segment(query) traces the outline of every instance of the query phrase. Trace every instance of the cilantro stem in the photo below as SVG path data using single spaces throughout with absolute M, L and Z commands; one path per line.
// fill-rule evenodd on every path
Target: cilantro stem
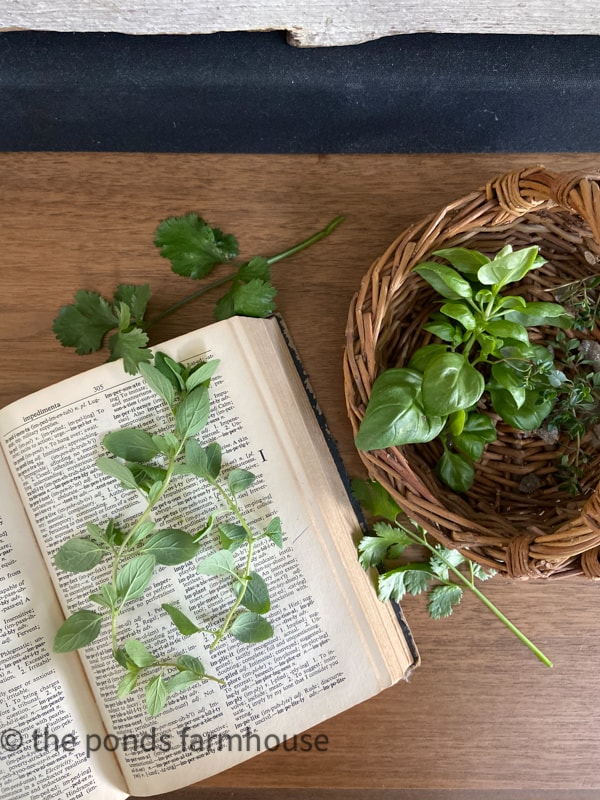
M 548 667 L 553 667 L 553 664 L 534 643 L 523 634 L 475 585 L 472 576 L 470 580 L 437 550 L 429 544 L 423 535 L 423 538 L 418 537 L 420 544 L 424 544 L 427 549 L 443 561 L 451 572 L 459 579 L 461 583 L 475 595 L 520 641 L 528 647 L 531 651 L 542 663 Z M 469 564 L 470 573 L 473 577 L 473 572 L 471 564 Z
M 202 286 L 196 291 L 186 296 L 151 319 L 142 323 L 138 323 L 141 328 L 146 331 L 185 305 L 197 299 L 217 287 L 232 281 L 238 276 L 237 270 Z M 267 263 L 271 265 L 291 256 L 309 247 L 313 244 L 325 238 L 343 221 L 344 217 L 340 215 L 331 220 L 323 229 L 289 248 L 277 254 L 266 259 Z

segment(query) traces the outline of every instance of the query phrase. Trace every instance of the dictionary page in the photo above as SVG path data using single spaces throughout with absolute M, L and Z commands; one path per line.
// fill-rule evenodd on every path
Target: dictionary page
M 0 797 L 10 800 L 115 800 L 126 797 L 123 778 L 113 754 L 105 752 L 91 760 L 87 747 L 87 734 L 106 735 L 78 657 L 74 654 L 64 657 L 52 654 L 52 639 L 63 618 L 62 613 L 3 455 L 0 452 L 0 728 Z
M 195 563 L 159 568 L 144 598 L 123 617 L 119 636 L 140 638 L 153 653 L 169 655 L 185 653 L 198 657 L 221 684 L 204 682 L 172 696 L 158 718 L 149 718 L 139 690 L 119 701 L 114 692 L 123 672 L 111 657 L 107 631 L 81 653 L 130 792 L 141 795 L 171 790 L 219 772 L 372 696 L 399 679 L 417 658 L 389 607 L 381 605 L 356 559 L 357 520 L 276 321 L 232 318 L 157 347 L 177 360 L 222 360 L 211 384 L 211 417 L 200 437 L 203 445 L 218 439 L 227 465 L 251 470 L 258 478 L 243 497 L 246 517 L 261 530 L 276 514 L 282 519 L 285 546 L 280 550 L 266 538 L 258 542 L 253 567 L 269 585 L 274 639 L 248 646 L 229 636 L 210 652 L 204 636 L 182 637 L 161 608 L 163 602 L 177 605 L 201 627 L 217 627 L 231 604 L 227 578 L 198 576 Z M 128 376 L 117 362 L 92 370 L 19 402 L 0 413 L 0 436 L 51 571 L 53 553 L 71 535 L 84 532 L 88 521 L 104 525 L 112 518 L 125 528 L 143 509 L 134 493 L 122 490 L 116 480 L 100 473 L 94 465 L 104 434 L 128 425 L 163 432 L 168 422 L 163 402 L 138 377 Z M 155 511 L 159 526 L 200 530 L 217 502 L 212 489 L 200 480 L 181 476 Z M 102 564 L 92 572 L 74 576 L 59 572 L 53 577 L 66 614 L 89 604 L 87 598 L 109 575 Z M 215 551 L 215 542 L 207 537 L 199 560 Z

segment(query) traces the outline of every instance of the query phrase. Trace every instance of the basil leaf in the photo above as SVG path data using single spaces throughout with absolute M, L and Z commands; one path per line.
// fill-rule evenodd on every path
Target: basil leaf
M 522 405 L 518 407 L 509 391 L 503 388 L 496 388 L 491 386 L 490 393 L 494 409 L 504 421 L 513 427 L 522 430 L 536 430 L 552 410 L 555 400 L 551 399 L 542 400 L 541 389 L 526 391 L 526 398 Z
M 438 462 L 436 467 L 436 471 L 442 481 L 454 491 L 459 492 L 466 492 L 471 488 L 474 478 L 474 469 L 471 460 L 461 454 L 445 451 Z
M 463 430 L 459 435 L 453 436 L 453 442 L 456 448 L 474 461 L 478 461 L 481 457 L 486 444 L 496 440 L 497 436 L 495 425 L 491 418 L 485 414 L 473 412 L 467 416 Z
M 468 408 L 477 403 L 483 393 L 485 386 L 484 378 L 478 370 L 474 368 L 462 354 L 456 353 L 445 353 L 431 360 L 423 375 L 422 388 L 423 407 L 428 416 L 445 416 L 459 410 Z
M 528 326 L 550 325 L 565 329 L 571 328 L 574 321 L 572 316 L 567 313 L 563 306 L 554 303 L 540 302 L 532 302 L 526 304 L 524 309 L 520 310 L 513 310 L 505 315 L 506 319 Z
M 456 269 L 465 274 L 476 275 L 480 267 L 490 262 L 490 258 L 478 251 L 458 247 L 454 248 L 449 248 L 436 251 L 432 254 L 447 260 Z
M 449 352 L 446 344 L 431 344 L 420 348 L 413 353 L 408 364 L 408 368 L 423 373 L 431 359 L 443 353 Z
M 500 289 L 510 282 L 520 281 L 530 270 L 540 268 L 545 261 L 538 259 L 538 246 L 533 246 L 512 252 L 508 252 L 504 255 L 502 250 L 494 260 L 478 269 L 477 276 L 480 282 L 485 285 L 493 285 Z
M 426 416 L 421 395 L 422 375 L 414 370 L 403 368 L 394 368 L 384 372 L 374 382 L 370 399 L 363 419 L 355 440 L 357 448 L 361 450 L 383 449 L 392 446 L 411 443 L 432 441 L 441 431 L 445 423 L 445 417 L 434 415 Z
M 504 362 L 498 362 L 492 365 L 492 375 L 495 382 L 502 388 L 506 389 L 512 396 L 517 409 L 521 407 L 525 401 L 526 397 L 526 391 L 522 375 L 514 369 Z
M 453 303 L 447 303 L 443 305 L 440 310 L 447 316 L 460 322 L 466 330 L 474 330 L 476 326 L 476 320 L 474 315 L 466 304 L 457 302 Z
M 424 262 L 414 267 L 413 271 L 417 273 L 441 295 L 447 299 L 454 300 L 471 297 L 473 293 L 471 284 L 466 280 L 455 270 L 450 267 L 433 262 Z
M 492 320 L 485 324 L 486 331 L 494 337 L 505 339 L 513 339 L 525 343 L 529 343 L 529 336 L 527 330 L 523 325 L 513 322 L 505 320 Z

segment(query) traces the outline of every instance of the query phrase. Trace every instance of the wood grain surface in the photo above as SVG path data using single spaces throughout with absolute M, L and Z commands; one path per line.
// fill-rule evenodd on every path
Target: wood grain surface
M 409 156 L 307 156 L 36 154 L 0 154 L 1 224 L 0 405 L 101 362 L 101 354 L 82 358 L 58 346 L 50 328 L 58 307 L 71 301 L 76 288 L 88 288 L 110 294 L 118 282 L 151 282 L 154 313 L 193 289 L 188 280 L 173 275 L 153 245 L 153 229 L 163 217 L 193 210 L 239 238 L 242 255 L 271 254 L 324 226 L 334 215 L 345 214 L 345 223 L 327 240 L 275 268 L 280 306 L 350 474 L 364 474 L 353 448 L 344 406 L 342 358 L 348 304 L 365 270 L 399 232 L 413 222 L 513 167 L 542 163 L 555 170 L 598 169 L 600 154 Z M 579 798 L 600 796 L 600 685 L 599 586 L 576 579 L 546 583 L 511 583 L 497 579 L 487 586 L 489 595 L 555 662 L 552 671 L 544 667 L 475 600 L 467 596 L 454 616 L 438 623 L 428 619 L 423 598 L 408 598 L 403 607 L 421 653 L 422 665 L 408 681 L 312 730 L 328 737 L 327 752 L 268 752 L 196 786 L 164 796 L 170 800 L 270 800 L 363 798 L 367 800 L 457 800 L 465 798 Z M 153 344 L 210 322 L 214 299 L 203 299 L 161 324 L 154 332 Z

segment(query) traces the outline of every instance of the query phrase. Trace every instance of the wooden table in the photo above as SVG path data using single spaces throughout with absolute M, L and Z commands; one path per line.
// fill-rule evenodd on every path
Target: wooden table
M 70 302 L 76 288 L 95 289 L 109 295 L 118 282 L 151 282 L 156 310 L 191 291 L 188 280 L 172 275 L 152 244 L 154 227 L 164 217 L 193 210 L 239 238 L 243 255 L 269 254 L 306 236 L 340 213 L 347 219 L 329 239 L 276 268 L 279 305 L 294 338 L 350 474 L 363 474 L 345 414 L 341 367 L 347 307 L 364 271 L 405 226 L 482 184 L 488 178 L 517 166 L 541 163 L 552 169 L 598 169 L 600 156 L 594 154 L 391 156 L 307 156 L 39 154 L 2 154 L 0 160 L 2 242 L 0 340 L 1 405 L 104 360 L 99 354 L 83 359 L 60 347 L 50 329 L 59 305 Z M 510 583 L 498 579 L 487 586 L 490 597 L 554 660 L 554 670 L 546 669 L 475 600 L 467 596 L 454 616 L 444 621 L 429 621 L 423 598 L 408 598 L 403 607 L 423 658 L 410 680 L 318 727 L 330 742 L 326 753 L 264 753 L 199 785 L 167 795 L 170 800 L 344 798 L 412 800 L 480 798 L 579 798 L 600 796 L 600 656 L 599 587 L 579 580 L 552 583 Z M 206 299 L 186 308 L 155 330 L 154 343 L 210 322 L 214 300 Z

